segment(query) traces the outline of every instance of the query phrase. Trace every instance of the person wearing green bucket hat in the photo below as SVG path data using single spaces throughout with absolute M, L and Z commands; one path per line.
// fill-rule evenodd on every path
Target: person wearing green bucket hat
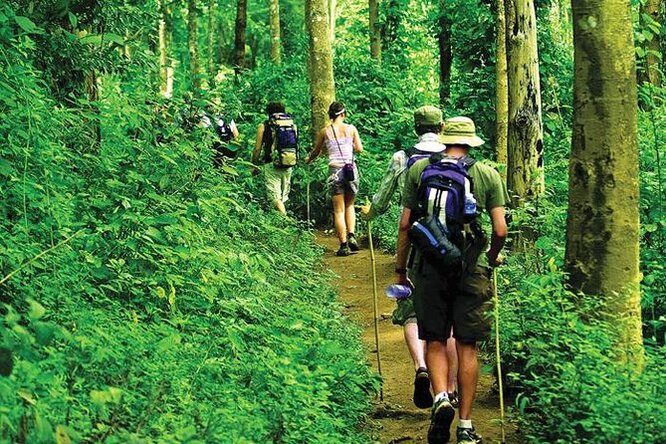
M 460 388 L 459 419 L 457 439 L 458 444 L 477 444 L 482 441 L 472 425 L 471 416 L 479 372 L 477 343 L 490 337 L 491 317 L 486 315 L 493 307 L 493 292 L 490 278 L 491 268 L 501 264 L 500 253 L 507 234 L 504 208 L 509 202 L 508 192 L 499 174 L 494 168 L 469 157 L 470 150 L 483 144 L 484 140 L 477 136 L 474 122 L 466 117 L 454 117 L 445 121 L 440 140 L 446 147 L 445 155 L 417 161 L 407 172 L 402 202 L 404 208 L 400 222 L 396 263 L 397 283 L 404 284 L 411 281 L 415 287 L 412 294 L 420 339 L 426 340 L 426 361 L 434 394 L 428 438 L 429 444 L 446 443 L 450 437 L 450 426 L 456 414 L 448 395 L 446 377 L 450 364 L 446 351 L 452 327 L 458 353 L 458 383 Z M 464 249 L 458 249 L 458 262 L 444 265 L 422 248 L 418 248 L 417 237 L 411 238 L 415 243 L 409 261 L 408 279 L 404 270 L 407 266 L 410 247 L 410 233 L 413 225 L 423 227 L 422 221 L 435 219 L 446 228 L 446 236 L 459 234 L 448 238 L 447 248 L 457 242 L 456 248 L 461 248 L 460 235 L 465 232 Z M 492 225 L 490 247 L 479 216 L 484 210 L 489 214 Z M 449 216 L 461 216 L 451 199 L 464 202 L 465 218 L 453 219 Z M 455 180 L 467 181 L 464 190 L 456 187 Z

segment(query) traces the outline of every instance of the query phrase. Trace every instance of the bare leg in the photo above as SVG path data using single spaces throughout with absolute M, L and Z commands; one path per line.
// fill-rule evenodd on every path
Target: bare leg
M 403 331 L 405 341 L 412 359 L 415 371 L 422 367 L 426 367 L 425 356 L 425 341 L 420 340 L 418 337 L 418 327 L 416 322 L 410 322 L 406 324 L 405 323 Z
M 459 364 L 458 382 L 460 387 L 460 400 L 459 415 L 460 419 L 471 419 L 472 407 L 476 393 L 476 389 L 478 380 L 479 366 L 477 358 L 477 348 L 475 343 L 471 343 L 465 344 L 457 341 L 457 345 Z
M 457 353 L 456 342 L 454 338 L 451 336 L 447 342 L 447 357 L 449 365 L 448 379 L 447 383 L 448 387 L 447 390 L 450 394 L 456 391 L 457 384 L 458 362 L 458 357 Z
M 339 194 L 332 197 L 333 212 L 335 227 L 339 241 L 343 243 L 347 242 L 347 228 L 345 220 L 345 200 L 343 194 Z
M 355 194 L 346 194 L 346 192 L 344 196 L 345 214 L 345 218 L 347 233 L 355 233 L 356 219 L 356 215 L 354 205 L 355 198 Z
M 286 209 L 284 204 L 285 203 L 280 200 L 277 200 L 277 199 L 273 201 L 275 207 L 282 215 L 286 215 Z
M 446 353 L 446 343 L 439 341 L 427 341 L 426 358 L 427 366 L 434 394 L 436 395 L 442 392 L 446 392 L 447 387 L 448 369 L 448 365 Z

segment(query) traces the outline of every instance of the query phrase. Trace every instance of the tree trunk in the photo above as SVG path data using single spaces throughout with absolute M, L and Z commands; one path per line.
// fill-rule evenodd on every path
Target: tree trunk
M 505 4 L 506 8 L 506 31 L 508 82 L 508 134 L 507 171 L 507 185 L 514 198 L 514 205 L 523 206 L 525 202 L 542 194 L 544 189 L 541 101 L 537 45 L 536 20 L 533 0 L 507 0 Z
M 337 0 L 328 0 L 329 12 L 329 25 L 331 43 L 335 41 L 336 28 L 337 8 Z
M 217 28 L 216 24 L 217 6 L 217 0 L 208 0 L 208 18 L 207 41 L 207 72 L 210 86 L 212 87 L 215 83 L 215 78 L 217 74 L 216 52 L 216 36 Z
M 660 37 L 660 33 L 651 29 L 652 38 L 645 42 L 644 47 L 646 52 L 645 63 L 646 74 L 645 79 L 658 88 L 662 83 L 662 78 L 660 70 L 660 61 L 659 56 L 661 48 Z M 650 22 L 660 22 L 660 14 L 661 0 L 647 0 L 640 6 L 641 22 L 645 28 L 650 26 Z M 644 17 L 650 17 L 651 20 L 648 20 Z
M 238 0 L 237 9 L 235 32 L 234 65 L 237 73 L 245 67 L 246 26 L 247 24 L 247 0 Z
M 277 65 L 281 64 L 280 29 L 280 17 L 279 0 L 269 0 L 269 19 L 271 35 L 271 60 Z
M 506 49 L 506 20 L 504 0 L 497 0 L 496 35 L 496 159 L 499 164 L 506 166 L 507 160 L 508 117 L 508 109 L 509 105 L 508 92 L 507 58 Z M 504 169 L 501 174 L 506 177 L 506 170 Z
M 159 44 L 159 57 L 160 79 L 160 92 L 164 97 L 169 98 L 172 96 L 173 86 L 173 69 L 172 60 L 170 56 L 173 26 L 172 9 L 167 0 L 161 0 L 158 2 L 159 14 L 159 26 L 158 30 Z
M 566 268 L 570 275 L 569 281 L 574 290 L 603 299 L 609 314 L 620 316 L 610 324 L 617 327 L 617 350 L 622 360 L 642 362 L 642 333 L 641 329 L 639 253 L 639 200 L 637 122 L 637 99 L 633 34 L 629 0 L 578 0 L 573 2 L 574 32 L 574 109 L 569 181 L 569 206 L 567 226 Z
M 309 37 L 309 47 L 308 70 L 310 86 L 312 129 L 313 142 L 318 131 L 326 126 L 328 121 L 327 110 L 329 105 L 335 98 L 335 89 L 333 71 L 332 54 L 328 21 L 326 0 L 306 0 L 305 19 Z
M 439 94 L 440 104 L 443 110 L 447 108 L 450 96 L 451 82 L 452 53 L 451 34 L 451 21 L 447 5 L 447 0 L 439 0 L 439 33 L 438 37 L 439 51 Z
M 198 14 L 196 0 L 187 0 L 188 11 L 187 32 L 187 37 L 190 60 L 190 72 L 193 91 L 198 92 L 201 88 L 201 73 L 198 46 Z
M 381 61 L 381 26 L 379 22 L 379 15 L 378 0 L 369 0 L 369 32 L 370 36 L 371 58 L 378 61 Z

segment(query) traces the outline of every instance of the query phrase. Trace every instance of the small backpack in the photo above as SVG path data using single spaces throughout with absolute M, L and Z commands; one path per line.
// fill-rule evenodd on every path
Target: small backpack
M 436 154 L 430 157 L 430 164 L 422 171 L 418 192 L 418 207 L 415 211 L 416 220 L 412 224 L 409 231 L 409 236 L 412 243 L 428 262 L 436 266 L 445 268 L 447 272 L 457 272 L 461 270 L 466 243 L 465 225 L 475 222 L 478 215 L 476 201 L 473 194 L 473 182 L 467 171 L 476 161 L 468 156 L 456 159 Z
M 214 119 L 215 130 L 221 142 L 225 143 L 231 141 L 233 138 L 233 133 L 229 122 L 228 122 L 221 116 L 215 116 Z
M 298 160 L 298 135 L 296 127 L 291 116 L 284 113 L 276 113 L 271 116 L 269 120 L 265 122 L 264 139 L 264 163 L 272 162 L 276 168 L 289 168 L 295 166 Z

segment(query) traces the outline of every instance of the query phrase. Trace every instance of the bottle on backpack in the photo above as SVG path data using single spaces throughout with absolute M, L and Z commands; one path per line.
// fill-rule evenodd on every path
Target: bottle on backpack
M 299 157 L 298 148 L 298 135 L 297 128 L 291 116 L 285 113 L 275 113 L 269 118 L 265 124 L 264 137 L 264 163 L 268 163 L 272 162 L 275 167 L 280 168 L 289 168 L 296 165 Z

